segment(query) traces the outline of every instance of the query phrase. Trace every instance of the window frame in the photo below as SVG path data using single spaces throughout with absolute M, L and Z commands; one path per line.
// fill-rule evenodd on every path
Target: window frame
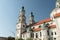
M 36 33 L 36 38 L 38 38 L 38 33 Z

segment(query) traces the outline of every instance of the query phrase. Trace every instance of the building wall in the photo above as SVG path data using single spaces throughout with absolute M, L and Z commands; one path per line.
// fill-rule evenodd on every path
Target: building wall
M 56 26 L 57 36 L 57 40 L 60 40 L 60 30 L 59 32 L 60 28 L 60 17 L 56 18 L 55 19 L 56 24 L 57 28 Z
M 30 38 L 30 33 L 23 33 L 22 36 L 23 39 L 26 40 L 28 38 Z
M 33 37 L 33 40 L 40 40 L 41 39 L 41 40 L 60 40 L 60 16 L 56 18 L 53 17 L 57 14 L 60 13 L 60 1 L 59 2 L 56 2 L 56 8 L 55 9 L 53 9 L 53 11 L 50 13 L 50 18 L 52 21 L 49 22 L 46 22 L 46 23 L 49 23 L 49 26 L 48 27 L 46 27 L 43 25 L 44 23 L 41 23 L 41 24 L 38 23 L 38 21 L 36 25 L 30 26 L 32 30 L 34 26 L 34 30 L 35 28 L 39 28 L 40 25 L 41 25 L 41 30 L 38 30 L 38 31 L 33 31 L 32 33 L 34 33 L 34 37 Z M 24 28 L 22 28 L 23 26 L 22 25 L 25 25 L 26 26 L 26 24 L 25 23 L 26 21 L 23 21 L 23 19 L 25 20 L 26 18 L 23 16 L 24 18 L 21 17 L 21 19 L 23 23 L 19 23 L 19 24 L 17 24 L 17 28 L 18 30 L 16 30 L 17 32 L 16 32 L 16 36 L 18 36 L 20 38 L 21 35 L 20 35 L 21 33 L 20 33 L 21 32 L 21 29 L 24 29 Z M 28 28 L 28 30 L 27 30 L 28 31 L 22 34 L 22 38 L 25 40 L 26 40 L 27 38 L 30 38 L 31 35 L 31 32 L 29 31 L 30 28 Z M 55 28 L 49 28 L 50 25 L 56 25 L 56 27 Z M 24 14 L 25 11 L 22 11 L 22 15 L 26 15 Z M 40 36 L 40 32 L 41 32 L 41 36 Z M 38 26 L 37 24 L 39 24 Z M 49 32 L 47 32 L 48 30 Z M 48 33 L 50 34 L 48 35 Z M 37 37 L 36 37 L 37 34 Z M 58 4 L 57 4 L 58 3 Z M 59 5 L 58 4 L 59 4 Z M 57 5 L 58 5 L 58 6 Z M 23 8 L 24 9 L 24 8 Z M 24 23 L 24 24 L 23 24 Z M 19 27 L 18 27 L 19 26 Z

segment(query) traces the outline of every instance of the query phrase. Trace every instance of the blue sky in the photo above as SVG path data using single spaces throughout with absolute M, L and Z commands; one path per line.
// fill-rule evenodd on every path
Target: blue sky
M 28 24 L 29 19 L 28 21 L 29 18 L 29 15 L 31 11 L 32 11 L 35 17 L 35 20 L 36 22 L 43 19 L 51 17 L 50 16 L 51 11 L 55 8 L 55 4 L 56 0 L 0 0 L 0 36 L 4 37 L 13 36 L 14 36 L 14 34 L 16 30 L 16 25 L 18 17 L 20 13 L 19 12 L 22 6 L 24 6 L 26 11 L 25 15 L 26 13 L 26 16 L 27 20 L 26 18 Z

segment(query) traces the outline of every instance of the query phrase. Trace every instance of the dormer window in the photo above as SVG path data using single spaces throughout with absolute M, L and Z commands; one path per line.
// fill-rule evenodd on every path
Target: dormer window
M 35 28 L 34 26 L 33 29 Z
M 38 27 L 41 28 L 41 25 Z

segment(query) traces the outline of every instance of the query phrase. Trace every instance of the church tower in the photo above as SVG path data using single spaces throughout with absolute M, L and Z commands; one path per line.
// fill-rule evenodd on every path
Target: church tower
M 56 3 L 56 7 L 59 8 L 60 8 L 60 0 L 57 0 Z
M 22 32 L 25 31 L 26 24 L 26 20 L 24 7 L 22 7 L 21 11 L 20 9 L 20 14 L 18 18 L 18 20 L 16 32 L 16 40 L 22 37 Z
M 29 22 L 29 24 L 31 24 L 35 23 L 34 18 L 33 12 L 31 12 Z

